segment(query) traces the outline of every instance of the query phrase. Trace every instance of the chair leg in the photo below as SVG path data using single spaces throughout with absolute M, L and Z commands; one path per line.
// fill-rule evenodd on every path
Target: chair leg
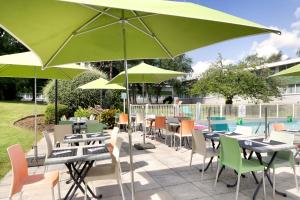
M 55 200 L 54 187 L 51 187 L 52 200 Z
M 117 181 L 120 187 L 122 198 L 124 200 L 125 200 L 124 192 L 122 182 L 121 175 L 119 174 L 118 178 L 117 176 Z
M 273 195 L 273 199 L 275 199 L 275 191 L 276 183 L 276 179 L 275 168 L 273 168 L 273 189 L 272 193 Z
M 193 150 L 191 151 L 190 162 L 190 168 L 192 164 L 193 153 Z
M 239 173 L 238 175 L 238 179 L 236 193 L 236 200 L 238 200 L 238 195 L 239 191 L 240 181 L 241 174 Z
M 58 181 L 57 185 L 58 193 L 59 200 L 61 199 L 61 194 L 60 187 L 60 183 Z
M 182 137 L 180 137 L 180 144 L 179 145 L 181 146 L 179 146 L 181 150 L 182 146 Z
M 265 174 L 263 169 L 262 173 L 263 179 L 263 188 L 264 196 L 264 200 L 266 200 L 266 194 L 265 181 Z M 275 187 L 274 186 L 274 188 L 275 188 Z
M 20 192 L 19 195 L 19 199 L 22 200 L 23 192 Z
M 205 166 L 205 162 L 206 158 L 204 155 L 203 160 L 202 167 L 201 178 L 201 182 L 203 179 L 204 172 Z
M 215 188 L 217 183 L 218 177 L 218 176 L 221 164 L 218 164 L 217 166 L 216 177 L 214 185 Z
M 295 181 L 297 192 L 299 192 L 299 190 L 298 181 L 296 173 L 295 165 L 292 167 L 293 169 Z
M 85 183 L 85 187 L 84 200 L 87 200 L 87 183 Z

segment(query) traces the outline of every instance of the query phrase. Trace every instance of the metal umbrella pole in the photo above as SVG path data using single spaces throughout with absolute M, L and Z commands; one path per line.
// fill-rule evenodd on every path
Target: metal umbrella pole
M 37 103 L 36 95 L 37 89 L 37 78 L 36 80 L 37 74 L 37 69 L 35 68 L 37 68 L 35 65 L 34 70 L 34 99 L 35 97 L 34 105 L 35 103 L 34 108 L 34 114 L 35 118 L 34 123 L 35 139 L 35 142 L 33 147 L 34 149 L 34 156 L 36 160 L 37 161 L 38 161 L 38 157 L 37 140 L 37 105 L 36 107 Z
M 122 29 L 123 47 L 124 59 L 125 77 L 126 90 L 127 102 L 128 120 L 128 130 L 129 148 L 130 165 L 131 179 L 131 188 L 132 200 L 135 200 L 135 196 L 134 179 L 134 174 L 132 149 L 132 144 L 131 125 L 131 115 L 130 106 L 129 91 L 128 72 L 127 60 L 126 33 L 125 25 L 126 21 L 124 20 L 122 20 Z M 124 11 L 122 11 L 122 14 L 124 18 Z

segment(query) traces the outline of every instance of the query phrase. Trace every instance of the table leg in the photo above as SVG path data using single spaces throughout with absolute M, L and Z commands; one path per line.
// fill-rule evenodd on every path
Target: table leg
M 219 172 L 218 177 L 219 180 L 219 178 L 225 168 L 225 166 L 223 165 Z M 218 183 L 218 179 L 217 181 Z
M 273 187 L 273 183 L 271 179 L 268 174 L 268 173 L 270 169 L 270 167 L 274 160 L 277 154 L 277 152 L 274 152 L 269 163 L 268 164 L 266 169 L 265 170 L 265 175 L 268 179 L 269 182 L 272 187 Z M 262 184 L 262 178 L 258 185 L 253 195 L 253 200 L 255 200 L 260 188 Z M 261 164 L 262 164 L 262 158 L 260 153 L 256 153 L 257 156 Z M 286 193 L 280 192 L 276 190 L 275 192 L 280 195 L 286 197 L 287 195 Z

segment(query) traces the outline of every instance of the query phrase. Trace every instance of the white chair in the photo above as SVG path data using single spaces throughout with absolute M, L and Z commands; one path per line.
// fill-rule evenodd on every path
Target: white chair
M 136 113 L 136 116 L 134 124 L 135 132 L 138 126 L 139 127 L 141 126 L 144 132 L 145 124 L 145 120 L 144 113 L 140 112 L 142 113 Z
M 234 131 L 236 133 L 241 134 L 247 136 L 252 136 L 252 127 L 248 126 L 244 126 L 238 125 Z
M 299 191 L 298 182 L 296 173 L 294 156 L 292 150 L 287 150 L 289 151 L 281 151 L 277 152 L 277 154 L 272 164 L 271 163 L 271 168 L 273 171 L 273 198 L 275 198 L 275 190 L 276 180 L 275 173 L 275 169 L 281 167 L 286 167 L 288 166 L 292 168 L 294 173 L 294 177 L 297 191 Z M 277 132 L 273 131 L 270 136 L 270 140 L 272 140 L 282 142 L 288 144 L 293 145 L 294 139 L 294 134 L 292 134 L 281 132 Z M 267 165 L 270 161 L 273 155 L 272 153 L 268 153 L 268 155 L 262 158 L 264 165 Z
M 207 145 L 203 134 L 201 131 L 197 131 L 192 134 L 192 146 L 190 162 L 190 167 L 192 164 L 192 159 L 194 154 L 197 153 L 203 156 L 202 168 L 201 181 L 203 178 L 205 166 L 205 162 L 207 158 L 211 158 L 211 163 L 213 160 L 213 158 L 218 156 L 218 151 L 215 149 L 211 147 L 207 147 Z
M 63 125 L 55 125 L 54 128 L 54 143 L 56 147 L 60 147 L 64 139 L 64 136 L 67 135 L 73 134 L 73 130 L 72 125 L 69 125 L 65 124 Z
M 85 200 L 87 200 L 87 184 L 90 182 L 100 180 L 105 180 L 116 179 L 120 187 L 121 192 L 123 200 L 125 199 L 122 183 L 121 172 L 122 174 L 120 163 L 120 153 L 121 147 L 123 140 L 121 137 L 117 137 L 116 144 L 113 149 L 112 155 L 113 161 L 111 164 L 108 164 L 98 165 L 90 169 L 88 173 L 85 178 Z

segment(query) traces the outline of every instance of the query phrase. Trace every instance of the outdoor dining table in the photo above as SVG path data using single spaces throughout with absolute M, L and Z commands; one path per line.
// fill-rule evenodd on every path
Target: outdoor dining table
M 244 157 L 247 159 L 251 159 L 253 154 L 254 153 L 255 153 L 260 163 L 263 164 L 261 153 L 272 153 L 272 157 L 269 161 L 265 170 L 265 175 L 267 178 L 271 186 L 273 187 L 273 183 L 269 175 L 270 165 L 271 167 L 272 163 L 276 157 L 278 151 L 290 150 L 296 148 L 296 146 L 277 141 L 274 140 L 266 141 L 261 137 L 244 136 L 241 134 L 232 132 L 230 133 L 220 132 L 218 133 L 215 132 L 211 133 L 204 133 L 204 137 L 208 139 L 211 139 L 214 145 L 214 142 L 215 141 L 219 141 L 220 135 L 226 135 L 230 137 L 233 137 L 237 139 L 241 148 L 243 149 Z M 252 173 L 257 184 L 258 184 L 255 191 L 253 195 L 253 199 L 256 199 L 256 197 L 262 184 L 262 179 L 258 182 L 254 172 Z M 282 196 L 286 197 L 287 195 L 288 194 L 276 190 L 276 193 Z M 219 174 L 219 178 L 224 168 L 224 166 L 223 165 L 220 171 L 219 170 Z M 250 151 L 250 153 L 248 157 L 246 157 L 246 150 Z M 230 186 L 236 186 L 236 182 L 234 185 L 227 185 Z
M 83 142 L 87 143 L 87 144 L 96 142 L 97 141 L 104 143 L 104 141 L 110 138 L 111 137 L 107 134 L 103 133 L 86 133 L 84 134 L 73 134 L 65 135 L 64 138 L 63 142 L 66 143 L 70 143 L 68 144 Z
M 73 199 L 74 195 L 79 188 L 85 194 L 84 185 L 84 179 L 90 169 L 93 165 L 95 161 L 98 161 L 111 158 L 111 156 L 107 148 L 107 144 L 101 144 L 99 145 L 92 145 L 82 146 L 70 147 L 55 149 L 52 152 L 45 160 L 45 165 L 51 165 L 64 164 L 67 168 L 73 181 L 74 181 L 64 198 L 65 200 L 69 199 Z M 87 189 L 93 198 L 99 199 L 103 197 L 101 194 L 97 196 L 91 189 L 88 185 Z M 76 164 L 80 162 L 84 164 L 78 165 Z

